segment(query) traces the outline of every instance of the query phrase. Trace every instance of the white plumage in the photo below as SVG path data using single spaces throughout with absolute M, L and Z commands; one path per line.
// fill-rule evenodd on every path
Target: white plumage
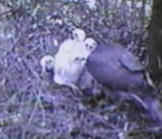
M 74 30 L 72 34 L 73 38 L 74 39 L 68 39 L 66 40 L 61 44 L 59 49 L 55 57 L 55 66 L 54 64 L 55 73 L 54 80 L 57 84 L 62 85 L 67 85 L 72 87 L 77 81 L 81 71 L 82 71 L 82 66 L 83 68 L 86 62 L 86 58 L 84 54 L 84 49 L 83 42 L 85 38 L 85 32 L 82 30 L 77 28 L 77 29 Z
M 83 70 L 87 61 L 87 59 L 91 52 L 96 49 L 97 44 L 94 39 L 90 38 L 85 39 L 86 35 L 84 31 L 80 29 L 76 28 L 72 33 L 72 38 L 70 38 L 66 40 L 61 44 L 57 53 L 55 56 L 55 57 L 48 55 L 45 56 L 41 58 L 40 63 L 44 72 L 51 72 L 55 74 L 52 74 L 52 75 L 54 82 L 60 85 L 64 85 L 72 87 L 74 90 L 78 91 L 78 88 L 75 86 L 78 84 L 80 77 L 83 72 Z
M 73 39 L 77 41 L 77 42 L 81 42 L 86 38 L 86 34 L 85 34 L 84 30 L 80 29 L 81 28 L 77 28 L 73 30 L 75 31 L 72 32 L 72 35 Z
M 54 62 L 55 61 L 53 56 L 49 55 L 46 55 L 42 57 L 40 61 L 40 64 L 42 68 L 43 72 L 47 72 L 53 70 Z
M 94 39 L 90 38 L 85 39 L 85 34 L 83 30 L 79 29 L 75 29 L 73 32 L 73 39 L 68 39 L 63 42 L 60 46 L 58 51 L 54 58 L 53 56 L 47 55 L 43 57 L 40 61 L 40 63 L 44 72 L 49 72 L 51 71 L 55 73 L 53 79 L 54 77 L 54 82 L 60 85 L 66 85 L 71 87 L 74 89 L 78 88 L 76 86 L 76 85 L 78 82 L 80 76 L 83 71 L 84 68 L 88 57 L 92 51 L 96 49 L 97 44 Z
M 90 9 L 96 9 L 96 0 L 86 0 L 86 2 Z
M 92 38 L 87 38 L 84 42 L 84 44 L 83 44 L 85 48 L 85 54 L 87 58 L 94 50 L 95 50 L 97 46 L 97 42 Z
M 56 66 L 55 68 L 55 72 L 54 81 L 57 83 L 61 85 L 67 85 L 72 87 L 73 89 L 74 87 L 74 86 L 78 80 L 79 77 L 86 62 L 86 58 L 85 58 L 82 56 L 77 55 L 73 55 L 69 60 L 68 62 L 68 60 L 63 63 L 58 66 L 60 66 L 59 70 L 56 71 L 58 65 L 54 65 Z

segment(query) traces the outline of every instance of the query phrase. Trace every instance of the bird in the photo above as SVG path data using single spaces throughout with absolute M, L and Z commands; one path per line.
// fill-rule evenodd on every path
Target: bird
M 79 77 L 79 79 L 77 83 L 78 88 L 79 88 L 84 96 L 88 96 L 92 97 L 99 96 L 101 95 L 102 87 L 102 85 L 97 82 L 91 74 L 85 66 Z
M 66 40 L 61 44 L 59 49 L 55 57 L 54 72 L 55 70 L 54 82 L 60 85 L 65 85 L 70 87 L 74 90 L 79 90 L 78 87 L 79 78 L 83 71 L 88 57 L 91 52 L 95 49 L 97 45 L 95 41 L 90 37 L 86 38 L 86 34 L 85 34 L 84 30 L 80 29 L 81 28 L 77 28 L 73 30 L 72 34 L 72 38 L 70 38 Z
M 54 78 L 54 82 L 60 85 L 65 85 L 76 89 L 76 83 L 85 64 L 87 59 L 87 54 L 85 53 L 84 40 L 86 35 L 84 31 L 85 30 L 79 29 L 81 28 L 77 28 L 73 30 L 72 34 L 72 38 L 69 38 L 64 41 L 60 46 L 57 53 L 56 52 L 55 59 L 54 69 L 55 73 Z
M 136 56 L 135 56 L 130 52 L 126 49 L 120 46 L 116 46 L 112 44 L 107 44 L 109 45 L 101 45 L 96 48 L 90 55 L 87 61 L 87 65 L 88 69 L 95 78 L 102 84 L 109 87 L 110 88 L 116 90 L 131 91 L 135 91 L 148 90 L 152 88 L 146 81 L 144 77 L 144 74 L 145 68 L 140 62 Z
M 84 30 L 80 28 L 74 28 L 74 29 L 72 33 L 72 38 L 78 42 L 79 42 L 83 41 L 86 37 L 86 34 Z
M 90 7 L 89 8 L 93 10 L 97 8 L 96 5 L 96 0 L 86 0 L 86 4 Z
M 121 92 L 124 94 L 129 94 L 134 100 L 148 112 L 149 112 L 153 119 L 161 124 L 162 124 L 162 111 L 160 107 L 160 103 L 157 97 L 154 92 L 154 88 L 149 84 L 145 78 L 145 66 L 142 65 L 137 57 L 130 52 L 125 48 L 111 43 L 107 44 L 102 44 L 101 42 L 96 48 L 89 56 L 86 63 L 86 66 L 88 70 L 97 81 L 104 86 L 112 90 L 113 91 L 112 95 L 116 92 Z
M 97 45 L 96 41 L 92 38 L 90 37 L 88 37 L 88 39 L 87 37 L 83 43 L 85 43 L 83 45 L 85 52 L 85 54 L 87 57 L 96 49 Z
M 69 86 L 73 88 L 76 88 L 74 87 L 77 82 L 81 72 L 82 72 L 82 70 L 86 62 L 86 57 L 83 56 L 79 54 L 75 54 L 77 55 L 72 55 L 69 61 L 67 59 L 58 66 L 61 66 L 58 70 L 55 64 L 54 68 L 55 72 L 54 79 L 55 82 L 60 85 L 65 85 Z M 62 66 L 61 65 L 62 63 Z
M 42 77 L 46 77 L 45 80 L 46 78 L 48 82 L 49 80 L 49 84 L 51 82 L 53 82 L 54 72 L 54 64 L 55 60 L 54 56 L 50 55 L 47 54 L 47 55 L 42 56 L 40 60 L 40 64 L 42 72 L 41 73 Z
M 69 38 L 62 42 L 59 48 L 58 53 L 59 54 L 63 52 L 66 52 L 68 55 L 70 53 L 72 49 L 76 48 L 76 46 L 77 46 L 84 41 L 84 40 L 86 36 L 85 32 L 83 32 L 85 31 L 79 28 L 75 28 L 72 32 L 72 37 Z
M 60 44 L 62 45 L 60 45 L 56 55 L 55 56 L 55 61 L 56 65 L 58 64 L 58 66 L 54 66 L 57 67 L 55 68 L 59 67 L 60 60 L 62 60 L 62 62 L 70 57 L 72 57 L 70 56 L 74 54 L 71 54 L 77 50 L 73 50 L 76 49 L 78 49 L 80 44 L 81 46 L 82 44 L 82 43 L 84 40 L 86 35 L 85 34 L 84 30 L 83 30 L 79 28 L 75 28 L 72 33 L 72 37 L 67 39 Z
M 42 70 L 44 73 L 53 72 L 54 61 L 55 61 L 54 57 L 50 55 L 47 55 L 43 56 L 40 60 L 40 64 L 42 68 Z
M 89 38 L 91 37 L 85 39 L 86 34 L 85 33 L 82 29 L 77 28 L 72 32 L 72 36 L 74 37 L 65 40 L 60 46 L 58 51 L 55 56 L 53 56 L 47 55 L 42 58 L 40 63 L 44 72 L 52 72 L 53 77 L 53 81 L 57 84 L 61 86 L 68 86 L 72 88 L 74 90 L 78 90 L 77 88 L 80 76 L 83 71 L 87 59 L 90 53 L 95 49 L 96 45 L 96 44 L 92 38 Z M 84 78 L 86 77 L 84 76 L 83 76 Z

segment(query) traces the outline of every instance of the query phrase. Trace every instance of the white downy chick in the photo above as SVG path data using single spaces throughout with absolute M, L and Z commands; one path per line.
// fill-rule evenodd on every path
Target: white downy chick
M 95 50 L 97 46 L 97 42 L 92 38 L 88 38 L 84 41 L 85 53 L 87 54 L 85 54 L 87 57 Z
M 85 38 L 85 32 L 81 29 L 77 28 L 72 32 L 73 39 L 68 39 L 66 40 L 61 44 L 59 49 L 55 57 L 55 74 L 54 81 L 59 84 L 62 85 L 74 84 L 74 81 L 75 83 L 77 79 L 76 79 L 79 73 L 78 73 L 81 68 L 77 68 L 80 67 L 79 63 L 75 63 L 75 60 L 73 60 L 77 57 L 79 57 L 78 60 L 82 59 L 83 56 L 84 58 L 83 42 Z M 76 61 L 78 62 L 77 59 Z
M 88 5 L 90 9 L 96 9 L 97 8 L 96 5 L 96 0 L 86 0 L 86 4 Z
M 40 64 L 42 68 L 42 71 L 45 72 L 50 72 L 54 70 L 54 62 L 55 60 L 53 56 L 49 55 L 47 55 L 43 56 L 40 60 Z
M 86 36 L 84 31 L 82 29 L 76 28 L 72 33 L 72 38 L 66 39 L 60 46 L 58 51 L 56 55 L 56 65 L 59 61 L 60 62 L 60 59 L 64 59 L 62 60 L 61 61 L 63 61 L 66 57 L 67 60 L 67 57 L 72 57 L 70 56 L 74 54 L 72 53 L 76 51 L 76 48 L 77 50 L 79 46 L 82 45 L 83 40 L 84 42 L 85 36 Z
M 73 39 L 78 42 L 80 42 L 84 41 L 85 37 L 86 39 L 86 35 L 84 31 L 85 30 L 79 29 L 81 28 L 77 28 L 73 30 L 72 35 Z
M 87 59 L 86 58 L 84 55 L 84 51 L 83 49 L 81 50 L 75 51 L 71 53 L 71 57 L 69 54 L 66 58 L 66 55 L 62 55 L 64 56 L 63 58 L 65 59 L 60 59 L 60 62 L 56 63 L 55 66 L 55 72 L 54 81 L 59 84 L 62 85 L 67 85 L 73 87 L 71 86 L 75 85 L 78 80 L 79 77 L 83 69 Z

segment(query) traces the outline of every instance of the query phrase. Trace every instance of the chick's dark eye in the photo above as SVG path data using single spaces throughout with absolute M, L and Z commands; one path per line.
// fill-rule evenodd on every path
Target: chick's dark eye
M 80 59 L 77 57 L 76 56 L 75 61 L 78 61 Z
M 86 47 L 88 47 L 88 44 L 85 44 Z
M 50 60 L 45 63 L 50 64 L 53 62 Z
M 77 37 L 78 36 L 75 32 L 74 35 L 74 37 Z
M 82 62 L 83 61 L 87 60 L 85 58 L 81 58 Z

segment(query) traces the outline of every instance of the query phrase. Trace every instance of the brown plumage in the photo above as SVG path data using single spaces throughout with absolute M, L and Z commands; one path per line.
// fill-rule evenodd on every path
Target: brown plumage
M 87 61 L 86 67 L 87 65 L 88 70 L 94 77 L 98 82 L 107 87 L 113 90 L 113 93 L 118 92 L 127 92 L 138 104 L 143 106 L 145 110 L 149 112 L 152 118 L 160 124 L 162 124 L 162 111 L 160 105 L 160 103 L 157 97 L 153 92 L 153 88 L 148 84 L 144 77 L 144 71 L 145 69 L 143 65 L 141 65 L 140 61 L 130 52 L 124 48 L 119 46 L 119 47 L 112 44 L 107 44 L 109 45 L 100 45 L 92 52 Z
M 151 89 L 150 85 L 148 84 L 144 78 L 144 66 L 140 64 L 139 60 L 130 52 L 125 49 L 125 48 L 119 46 L 114 46 L 111 44 L 107 45 L 109 46 L 103 45 L 101 45 L 96 48 L 89 57 L 87 63 L 88 70 L 89 70 L 91 74 L 95 77 L 97 81 L 106 86 L 110 88 L 115 90 L 130 91 L 140 91 L 147 90 Z

